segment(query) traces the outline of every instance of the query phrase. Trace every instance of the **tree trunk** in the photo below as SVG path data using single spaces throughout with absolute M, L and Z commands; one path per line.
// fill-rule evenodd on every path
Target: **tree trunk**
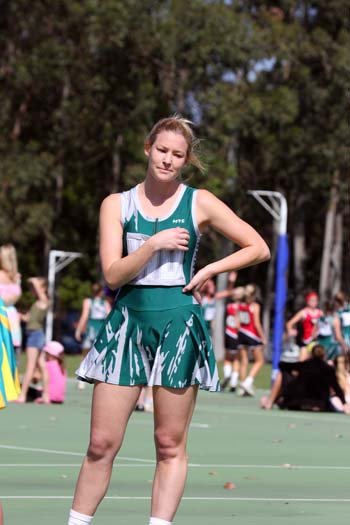
M 319 291 L 321 303 L 323 303 L 331 292 L 331 281 L 330 283 L 331 274 L 330 269 L 332 252 L 334 244 L 334 235 L 336 214 L 339 197 L 339 171 L 337 170 L 334 174 L 326 219 L 324 238 L 320 280 Z
M 335 220 L 335 230 L 334 234 L 335 238 L 332 252 L 331 281 L 332 293 L 334 294 L 340 291 L 342 284 L 342 269 L 343 247 L 343 212 L 337 212 Z
M 305 286 L 305 262 L 306 254 L 305 231 L 305 223 L 303 209 L 305 205 L 305 199 L 301 197 L 298 201 L 296 208 L 296 215 L 293 240 L 294 272 L 295 308 L 300 309 L 304 301 L 303 297 Z
M 121 167 L 121 161 L 120 150 L 123 144 L 123 135 L 119 134 L 116 139 L 113 153 L 112 164 L 112 186 L 110 189 L 110 193 L 116 193 L 120 191 Z
M 216 312 L 212 327 L 212 335 L 214 351 L 217 361 L 223 361 L 225 353 L 224 336 L 225 308 L 225 299 L 216 301 Z M 224 238 L 222 240 L 220 253 L 218 258 L 222 258 L 232 253 L 232 242 Z M 225 290 L 227 287 L 227 281 L 228 273 L 223 273 L 218 275 L 216 283 L 216 290 L 217 292 Z

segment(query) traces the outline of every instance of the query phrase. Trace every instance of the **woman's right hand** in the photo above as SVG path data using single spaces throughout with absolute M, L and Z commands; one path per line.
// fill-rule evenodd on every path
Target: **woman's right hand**
M 190 236 L 187 229 L 179 227 L 175 227 L 177 228 L 172 228 L 161 231 L 151 236 L 146 242 L 151 244 L 156 251 L 161 250 L 167 250 L 171 251 L 173 250 L 188 251 L 188 244 Z

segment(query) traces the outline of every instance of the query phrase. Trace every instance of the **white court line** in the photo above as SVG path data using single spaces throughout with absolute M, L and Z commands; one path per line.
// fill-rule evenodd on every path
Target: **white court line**
M 187 465 L 191 468 L 217 468 L 258 469 L 272 469 L 295 470 L 343 470 L 345 471 L 350 470 L 350 466 L 314 465 L 268 465 L 240 464 L 191 464 Z M 1 463 L 0 468 L 5 468 L 9 467 L 16 468 L 21 468 L 25 467 L 34 468 L 81 467 L 81 463 L 75 464 L 60 464 L 24 463 Z M 120 464 L 116 462 L 113 468 L 137 468 L 154 467 L 154 464 L 149 463 L 131 464 Z
M 238 409 L 233 406 L 222 407 L 212 410 L 202 407 L 198 405 L 197 409 L 197 414 L 201 413 L 208 413 L 216 415 L 225 415 L 230 416 L 231 420 L 235 415 L 235 414 L 247 416 L 252 418 L 256 416 L 265 417 L 271 417 L 285 419 L 294 419 L 305 420 L 314 423 L 343 423 L 350 424 L 350 417 L 340 414 L 335 414 L 330 417 L 322 413 L 310 412 L 310 415 L 297 414 L 296 412 L 290 411 L 285 412 L 276 408 L 270 411 L 263 410 L 261 409 L 253 413 L 251 410 L 246 410 Z
M 237 501 L 246 502 L 244 501 L 254 502 L 252 501 L 261 502 L 294 502 L 315 503 L 313 502 L 322 503 L 350 503 L 350 498 L 288 498 L 290 497 L 281 498 L 241 497 L 188 497 L 184 496 L 181 500 L 196 501 L 228 501 L 232 502 Z M 21 496 L 6 496 L 0 495 L 0 499 L 5 499 L 22 500 L 26 499 L 31 500 L 39 500 L 58 499 L 63 500 L 72 499 L 72 495 L 68 496 L 28 496 L 25 495 Z M 103 500 L 151 500 L 151 496 L 105 496 Z
M 0 449 L 6 449 L 22 451 L 37 452 L 41 452 L 62 455 L 70 455 L 84 457 L 86 454 L 75 452 L 64 451 L 48 449 L 34 448 L 24 447 L 5 445 L 0 445 Z M 119 456 L 119 459 L 123 460 L 139 462 L 154 463 L 154 460 L 139 458 Z

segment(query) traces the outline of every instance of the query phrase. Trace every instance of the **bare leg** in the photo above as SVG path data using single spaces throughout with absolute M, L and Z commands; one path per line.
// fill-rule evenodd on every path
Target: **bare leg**
M 22 383 L 21 392 L 20 396 L 18 398 L 18 402 L 22 403 L 26 401 L 27 394 L 30 383 L 34 375 L 35 370 L 39 354 L 39 350 L 34 347 L 28 347 L 26 350 L 26 368 Z
M 114 459 L 122 444 L 127 424 L 139 396 L 141 388 L 137 386 L 131 387 L 114 385 L 102 383 L 97 383 L 94 387 L 92 406 L 90 441 L 87 453 L 82 465 L 77 483 L 72 508 L 76 511 L 88 515 L 93 515 L 106 492 L 109 485 Z
M 172 521 L 181 499 L 186 482 L 188 458 L 186 452 L 187 435 L 195 404 L 198 386 L 181 389 L 175 389 L 160 387 L 153 387 L 155 431 L 155 439 L 157 462 L 153 486 L 151 516 L 168 521 Z
M 239 372 L 240 376 L 240 380 L 241 382 L 245 379 L 247 375 L 248 365 L 248 352 L 246 348 L 240 348 L 239 352 L 240 366 L 240 370 Z
M 258 346 L 253 349 L 254 363 L 249 373 L 249 375 L 253 378 L 255 378 L 260 370 L 264 364 L 263 346 Z
M 270 392 L 268 396 L 262 396 L 260 404 L 261 408 L 267 409 L 268 410 L 272 408 L 276 400 L 279 396 L 281 392 L 282 386 L 282 373 L 278 372 L 277 376 L 271 388 Z
M 239 355 L 238 355 L 234 357 L 233 366 L 233 371 L 235 371 L 235 372 L 239 373 L 240 369 L 240 364 Z

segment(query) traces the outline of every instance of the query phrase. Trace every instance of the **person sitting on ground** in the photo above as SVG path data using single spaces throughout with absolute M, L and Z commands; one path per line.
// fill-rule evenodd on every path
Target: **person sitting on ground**
M 312 350 L 311 359 L 292 363 L 280 362 L 279 365 L 280 370 L 268 396 L 264 396 L 261 400 L 261 408 L 267 409 L 271 409 L 275 403 L 282 409 L 299 410 L 326 411 L 334 411 L 336 406 L 336 411 L 342 411 L 347 414 L 350 414 L 350 406 L 346 402 L 344 393 L 337 380 L 335 369 L 324 361 L 326 354 L 325 349 L 320 345 L 316 344 Z M 333 400 L 334 396 L 339 399 Z

